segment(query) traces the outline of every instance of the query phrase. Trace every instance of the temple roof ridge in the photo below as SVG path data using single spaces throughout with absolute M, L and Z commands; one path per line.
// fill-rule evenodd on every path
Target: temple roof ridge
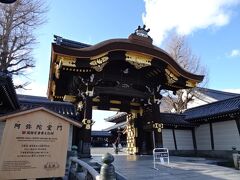
M 208 104 L 187 109 L 183 114 L 186 115 L 186 120 L 189 121 L 192 119 L 208 117 L 208 116 L 212 116 L 218 114 L 225 113 L 238 110 L 240 109 L 240 95 L 235 97 L 213 102 Z
M 66 46 L 72 48 L 81 48 L 90 47 L 91 45 L 76 41 L 75 41 L 68 39 L 62 37 L 57 35 L 54 35 L 54 42 L 58 45 Z

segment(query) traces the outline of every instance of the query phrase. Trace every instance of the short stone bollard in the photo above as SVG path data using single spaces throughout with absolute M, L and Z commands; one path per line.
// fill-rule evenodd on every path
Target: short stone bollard
M 233 155 L 233 159 L 234 165 L 236 169 L 240 170 L 240 154 L 234 153 Z
M 67 160 L 66 167 L 66 175 L 67 175 L 69 180 L 74 179 L 73 174 L 75 172 L 77 172 L 77 163 L 75 162 L 73 162 L 69 159 L 72 157 L 78 157 L 77 151 L 78 147 L 74 145 L 73 145 L 71 149 L 71 153 L 70 151 L 69 156 Z
M 112 156 L 110 153 L 106 153 L 102 158 L 103 165 L 101 166 L 100 175 L 100 180 L 116 180 L 116 175 L 114 166 L 111 164 L 114 160 L 113 154 Z
M 78 152 L 77 151 L 78 147 L 75 145 L 73 145 L 71 149 L 71 156 L 74 157 L 78 157 Z

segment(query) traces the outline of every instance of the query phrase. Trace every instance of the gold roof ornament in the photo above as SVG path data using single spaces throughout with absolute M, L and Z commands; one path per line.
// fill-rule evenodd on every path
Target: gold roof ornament
M 144 67 L 151 66 L 151 64 L 152 58 L 149 56 L 142 54 L 134 52 L 126 52 L 126 61 L 133 65 L 136 69 L 140 69 Z
M 90 64 L 91 68 L 95 69 L 98 73 L 99 72 L 102 71 L 104 67 L 107 63 L 108 59 L 109 61 L 109 56 L 108 58 L 107 53 L 104 53 L 96 56 L 94 56 L 90 58 Z

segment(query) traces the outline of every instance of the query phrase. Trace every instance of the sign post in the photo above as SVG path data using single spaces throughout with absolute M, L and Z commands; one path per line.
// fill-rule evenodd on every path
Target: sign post
M 66 156 L 67 156 L 68 139 L 70 123 L 66 117 L 59 116 L 52 112 L 45 109 L 39 109 L 31 110 L 6 117 L 6 123 L 2 139 L 2 143 L 0 145 L 0 179 L 24 179 L 58 177 L 63 177 L 65 173 Z
M 165 164 L 165 161 L 163 160 L 167 159 L 167 163 L 169 166 L 169 152 L 167 148 L 157 148 L 153 149 L 153 159 L 154 169 L 158 170 L 160 169 L 156 168 L 156 160 L 159 160 L 161 164 Z

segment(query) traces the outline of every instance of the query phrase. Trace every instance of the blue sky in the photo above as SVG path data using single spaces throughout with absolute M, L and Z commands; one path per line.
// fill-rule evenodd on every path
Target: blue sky
M 34 51 L 34 55 L 36 62 L 36 68 L 30 72 L 30 79 L 32 82 L 28 88 L 32 90 L 24 91 L 18 93 L 46 96 L 49 71 L 51 48 L 51 44 L 54 34 L 70 39 L 93 45 L 104 40 L 114 38 L 126 38 L 140 25 L 146 24 L 151 30 L 150 34 L 153 39 L 155 45 L 162 47 L 162 42 L 168 37 L 169 33 L 173 31 L 186 36 L 193 52 L 197 55 L 201 57 L 202 64 L 206 66 L 209 72 L 209 79 L 208 88 L 236 92 L 240 92 L 240 34 L 240 0 L 175 0 L 114 0 L 46 0 L 49 5 L 49 12 L 46 14 L 48 22 L 36 30 L 36 36 L 39 42 Z M 110 113 L 104 113 L 96 117 L 106 116 Z M 95 128 L 100 129 L 103 127 L 95 124 Z M 23 79 L 15 79 L 16 83 Z

